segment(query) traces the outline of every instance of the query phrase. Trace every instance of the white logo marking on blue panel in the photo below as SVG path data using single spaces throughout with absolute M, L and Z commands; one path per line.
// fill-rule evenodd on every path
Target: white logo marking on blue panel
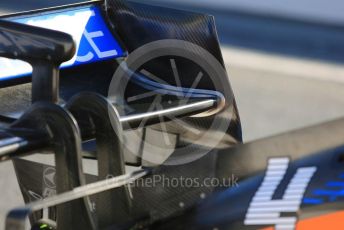
M 70 34 L 73 38 L 76 44 L 77 51 L 75 56 L 69 61 L 62 64 L 61 67 L 64 68 L 101 61 L 114 58 L 121 57 L 125 55 L 117 40 L 113 36 L 107 27 L 99 9 L 93 6 L 55 13 L 47 13 L 39 15 L 34 15 L 20 18 L 8 19 L 17 22 L 56 30 Z M 0 58 L 0 81 L 28 75 L 32 72 L 32 67 L 26 62 L 4 58 Z

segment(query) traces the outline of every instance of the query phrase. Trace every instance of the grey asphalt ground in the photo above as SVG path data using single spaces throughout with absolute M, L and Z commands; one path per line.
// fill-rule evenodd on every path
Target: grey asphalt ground
M 147 0 L 161 5 L 178 4 L 183 5 L 187 4 L 196 7 L 201 6 L 209 8 L 214 8 L 226 10 L 227 9 L 233 10 L 234 9 L 242 11 L 258 13 L 266 15 L 278 15 L 279 17 L 296 18 L 301 20 L 325 22 L 332 24 L 343 23 L 344 21 L 344 14 L 342 13 L 344 9 L 344 2 L 340 0 L 329 0 L 325 1 L 321 0 L 286 0 L 282 1 L 270 0 L 262 0 L 258 1 L 250 0 L 218 0 L 212 1 L 210 5 L 208 0 Z
M 285 73 L 281 74 L 265 70 L 243 67 L 239 65 L 231 64 L 231 61 L 226 60 L 229 75 L 238 105 L 243 127 L 244 140 L 248 141 L 303 127 L 310 125 L 319 123 L 344 116 L 344 84 L 331 79 L 314 79 L 291 75 Z M 2 229 L 4 222 L 4 217 L 9 209 L 23 204 L 20 192 L 15 177 L 11 162 L 1 163 L 0 172 L 0 186 L 1 190 L 0 203 L 0 229 Z M 233 60 L 233 63 L 238 63 L 238 60 Z
M 236 98 L 240 115 L 242 120 L 244 141 L 249 141 L 304 127 L 331 120 L 344 116 L 344 84 L 340 83 L 281 75 L 262 71 L 250 70 L 244 69 L 240 67 L 231 66 L 230 71 L 230 77 L 232 85 Z

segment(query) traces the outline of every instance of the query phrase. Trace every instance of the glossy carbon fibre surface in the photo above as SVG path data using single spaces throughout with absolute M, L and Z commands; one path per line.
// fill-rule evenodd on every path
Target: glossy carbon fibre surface
M 55 158 L 57 170 L 56 171 L 56 187 L 55 193 L 60 193 L 71 190 L 75 187 L 85 184 L 85 179 L 82 172 L 82 158 L 80 132 L 75 119 L 67 110 L 55 104 L 44 102 L 40 102 L 34 104 L 18 121 L 11 125 L 11 129 L 19 131 L 22 129 L 37 131 L 45 133 L 50 137 L 50 141 Z M 91 229 L 95 226 L 90 217 L 91 213 L 88 205 L 89 201 L 88 197 L 86 197 L 77 201 L 66 204 L 60 205 L 57 209 L 56 215 L 59 216 L 58 221 L 60 226 L 66 229 L 70 226 L 80 226 L 84 229 Z M 71 215 L 78 212 L 80 219 L 76 219 Z M 27 171 L 31 172 L 30 167 Z M 35 213 L 35 215 L 39 215 L 39 213 Z
M 337 220 L 342 216 L 340 212 L 344 207 L 342 187 L 343 173 L 343 146 L 342 141 L 344 120 L 342 119 L 320 125 L 241 145 L 218 152 L 213 152 L 195 162 L 179 166 L 162 166 L 153 170 L 151 175 L 147 176 L 133 187 L 133 202 L 135 211 L 131 216 L 135 221 L 130 221 L 127 226 L 132 226 L 132 229 L 260 229 L 274 225 L 245 225 L 245 217 L 255 194 L 261 185 L 266 172 L 269 159 L 274 158 L 289 158 L 290 161 L 283 179 L 272 197 L 274 201 L 280 201 L 297 170 L 307 167 L 316 169 L 313 176 L 307 185 L 306 192 L 301 196 L 300 210 L 291 211 L 287 209 L 284 213 L 283 211 L 289 204 L 279 205 L 277 210 L 282 210 L 281 217 L 298 217 L 298 226 L 310 226 L 319 223 L 322 228 L 329 226 L 333 229 L 340 230 L 330 221 Z M 203 179 L 210 176 L 217 179 L 226 178 L 232 178 L 233 174 L 236 179 L 232 186 L 196 187 L 192 189 L 188 188 L 177 188 L 167 187 L 164 181 L 156 181 L 155 186 L 147 187 L 141 185 L 152 183 L 152 178 L 159 176 L 172 179 L 180 176 Z M 327 132 L 320 132 L 327 129 L 332 135 Z M 164 189 L 169 193 L 160 193 Z M 305 227 L 299 229 L 310 229 Z M 303 182 L 302 178 L 298 182 Z
M 113 27 L 111 27 L 121 40 L 124 48 L 130 53 L 147 43 L 167 39 L 182 40 L 201 47 L 208 53 L 223 67 L 223 62 L 214 24 L 213 18 L 210 16 L 169 9 L 163 10 L 159 7 L 149 6 L 142 4 L 118 1 L 114 1 L 104 7 L 104 16 Z M 166 218 L 179 212 L 182 205 L 182 210 L 193 205 L 199 201 L 201 194 L 209 194 L 213 191 L 213 187 L 197 188 L 192 189 L 186 188 L 175 188 L 165 189 L 159 186 L 155 189 L 140 187 L 131 189 L 134 195 L 133 207 L 129 216 L 121 218 L 124 223 L 130 220 L 135 220 L 143 218 L 149 222 Z M 194 91 L 197 96 L 197 89 L 206 90 L 225 95 L 226 104 L 221 112 L 207 117 L 195 117 L 183 119 L 187 124 L 199 128 L 201 132 L 208 132 L 208 136 L 216 136 L 219 130 L 209 130 L 210 123 L 216 118 L 227 121 L 229 124 L 220 143 L 216 148 L 224 148 L 232 146 L 241 141 L 241 131 L 240 122 L 231 87 L 226 73 L 214 78 L 206 72 Z M 80 91 L 92 91 L 107 96 L 109 84 L 118 65 L 116 60 L 108 61 L 61 71 L 61 81 L 60 96 L 63 101 L 67 101 Z M 184 175 L 203 178 L 214 176 L 216 155 L 207 155 L 195 161 L 180 165 L 162 167 L 157 170 L 156 175 L 165 175 L 171 178 Z M 181 85 L 185 88 L 191 88 L 195 79 L 194 74 L 204 67 L 180 57 L 174 56 L 176 64 L 184 68 L 179 69 L 181 78 Z M 157 58 L 145 63 L 146 68 L 156 74 L 169 84 L 174 85 L 173 76 L 167 68 L 166 58 Z M 179 135 L 178 144 L 183 145 L 188 142 L 193 142 L 185 130 L 181 132 L 177 130 L 177 135 Z M 138 87 L 130 83 L 126 89 L 126 97 L 139 93 Z M 8 114 L 16 114 L 18 99 L 10 107 Z M 175 125 L 172 120 L 169 124 L 168 131 L 173 130 Z M 162 132 L 156 126 L 151 129 L 147 129 L 147 134 L 152 130 Z M 135 146 L 141 144 L 132 141 L 131 145 Z M 40 194 L 40 189 L 32 188 Z M 146 17 L 143 12 L 150 12 Z M 24 91 L 31 86 L 27 85 Z M 197 146 L 200 150 L 204 147 Z M 158 144 L 159 140 L 153 140 Z
M 109 228 L 122 228 L 143 229 L 257 229 L 273 226 L 281 218 L 298 218 L 304 220 L 343 209 L 343 150 L 344 121 L 340 120 L 247 144 L 232 146 L 241 141 L 240 123 L 234 100 L 227 100 L 226 109 L 217 115 L 224 119 L 232 119 L 222 143 L 206 155 L 194 161 L 179 165 L 164 165 L 156 168 L 138 184 L 134 184 L 131 190 L 133 204 L 128 213 L 116 216 L 116 222 Z M 130 53 L 145 44 L 163 39 L 174 39 L 188 41 L 203 47 L 223 65 L 220 51 L 217 42 L 213 19 L 208 16 L 116 0 L 109 0 L 105 13 Z M 108 85 L 117 63 L 110 61 L 103 63 L 64 72 L 68 78 L 63 83 L 62 98 L 66 100 L 81 90 L 91 90 L 106 95 Z M 285 174 L 270 198 L 257 205 L 258 209 L 273 208 L 271 212 L 264 213 L 273 216 L 254 220 L 256 224 L 247 225 L 251 220 L 248 213 L 255 199 L 260 188 L 265 181 L 265 177 L 268 173 L 268 162 L 274 158 L 289 159 Z M 230 178 L 236 181 L 230 186 L 208 186 L 182 187 L 166 186 L 164 179 L 170 181 L 180 177 L 202 180 L 213 178 L 220 180 Z M 306 187 L 305 193 L 296 189 L 297 201 L 292 211 L 287 201 L 281 205 L 269 201 L 281 201 L 299 169 L 313 169 L 312 178 L 297 178 L 298 186 Z M 167 69 L 169 63 L 161 57 L 145 63 L 145 68 L 155 73 L 160 73 L 163 80 L 173 85 L 173 77 Z M 201 67 L 182 58 L 174 56 L 176 63 L 183 65 L 181 82 L 183 86 L 190 87 L 194 80 L 191 76 Z M 226 82 L 222 87 L 215 87 L 222 82 L 207 76 L 199 82 L 199 88 L 213 91 L 218 90 L 224 94 L 232 91 L 226 75 L 222 75 Z M 206 131 L 211 118 L 199 119 L 192 117 L 183 121 L 201 128 Z M 118 167 L 108 170 L 109 165 L 101 169 L 103 176 L 107 173 L 120 174 L 123 167 L 122 162 L 116 162 Z M 128 85 L 126 98 L 141 91 L 134 85 Z M 111 224 L 111 216 L 106 216 L 105 226 Z M 151 186 L 149 181 L 157 177 L 161 179 Z M 37 175 L 42 175 L 41 167 L 35 167 Z M 179 140 L 187 141 L 188 135 L 184 133 Z M 87 105 L 77 109 L 83 114 Z M 104 108 L 95 110 L 103 111 L 101 115 L 106 116 Z M 171 122 L 168 129 L 173 129 L 175 124 Z M 154 131 L 162 132 L 158 127 L 153 127 Z M 288 225 L 286 229 L 294 229 L 293 225 Z M 111 127 L 107 122 L 102 128 Z M 95 103 L 87 97 L 86 102 Z M 18 164 L 22 173 L 27 173 Z M 36 189 L 36 193 L 41 193 L 40 188 Z M 300 200 L 300 211 L 297 206 Z M 271 192 L 271 186 L 266 190 Z M 198 146 L 199 150 L 205 146 Z M 76 156 L 80 157 L 80 151 Z M 97 209 L 105 208 L 101 206 Z
M 229 187 L 217 187 L 216 191 L 197 205 L 175 217 L 156 222 L 151 228 L 156 229 L 259 229 L 273 226 L 275 224 L 245 225 L 245 219 L 254 197 L 266 176 L 269 159 L 284 158 L 289 158 L 290 162 L 285 175 L 273 195 L 272 199 L 278 202 L 282 199 L 297 170 L 308 167 L 316 169 L 315 173 L 307 185 L 300 204 L 300 208 L 295 211 L 288 210 L 288 203 L 282 203 L 278 206 L 273 206 L 281 217 L 296 217 L 302 227 L 311 225 L 301 224 L 306 222 L 310 223 L 325 219 L 319 226 L 331 226 L 331 229 L 339 229 L 331 223 L 331 218 L 326 218 L 326 215 L 333 215 L 344 209 L 343 189 L 343 145 L 342 141 L 344 120 L 340 119 L 320 125 L 241 145 L 215 153 L 217 157 L 215 178 L 230 178 L 235 175 L 237 186 Z M 272 208 L 266 201 L 261 208 L 261 214 L 265 209 Z M 264 216 L 257 220 L 264 221 Z M 269 216 L 273 213 L 265 212 Z M 274 221 L 273 217 L 269 220 Z
M 186 41 L 204 48 L 208 52 L 223 66 L 223 60 L 219 46 L 213 17 L 206 15 L 158 7 L 127 1 L 111 1 L 106 5 L 106 14 L 114 29 L 122 40 L 129 54 L 141 47 L 156 41 L 171 39 Z M 211 194 L 214 187 L 188 188 L 184 187 L 172 188 L 165 187 L 160 183 L 153 187 L 133 187 L 132 191 L 134 198 L 133 203 L 135 211 L 133 215 L 137 220 L 143 219 L 150 222 L 166 218 L 190 207 L 201 200 L 200 196 Z M 226 134 L 212 152 L 219 148 L 230 147 L 241 141 L 241 126 L 235 102 L 232 97 L 226 97 L 226 106 L 223 111 L 210 117 L 202 118 L 187 118 L 182 120 L 187 123 L 212 137 L 217 135 L 217 130 L 208 130 L 214 118 L 230 120 L 230 123 L 225 132 Z M 172 57 L 158 57 L 143 64 L 144 68 L 156 75 L 161 79 L 171 85 L 175 85 L 173 74 L 170 70 L 170 59 L 174 58 L 177 65 L 183 66 L 179 70 L 181 85 L 187 88 L 192 86 L 195 74 L 199 71 L 200 66 L 172 53 Z M 203 179 L 214 176 L 216 156 L 211 154 L 202 157 L 196 161 L 172 166 L 163 166 L 156 171 L 155 175 L 172 179 L 184 176 Z M 199 83 L 197 89 L 215 90 L 225 95 L 232 95 L 232 90 L 227 75 L 223 75 L 220 79 L 215 79 L 206 74 Z M 191 134 L 186 130 L 182 130 L 178 135 L 177 146 L 192 142 Z M 128 92 L 126 98 L 141 93 L 134 84 L 127 85 Z M 174 133 L 177 129 L 173 121 L 168 123 L 167 130 Z M 150 132 L 161 132 L 160 127 L 154 126 L 148 129 L 146 135 L 150 135 Z M 188 155 L 187 151 L 177 153 Z M 197 146 L 199 150 L 204 147 Z M 149 154 L 160 154 L 154 152 Z
M 216 58 L 219 63 L 223 66 L 223 61 L 220 49 L 213 17 L 208 15 L 201 14 L 148 5 L 136 2 L 116 0 L 109 0 L 106 6 L 108 19 L 111 23 L 114 29 L 122 40 L 129 53 L 149 43 L 161 40 L 170 39 L 180 40 L 190 42 L 203 48 Z M 226 98 L 227 105 L 225 110 L 217 116 L 223 119 L 231 119 L 230 124 L 227 130 L 228 135 L 222 140 L 232 146 L 237 142 L 241 142 L 241 130 L 240 121 L 235 101 L 230 98 Z M 170 66 L 169 59 L 172 57 L 159 57 L 144 64 L 144 68 L 157 75 L 164 81 L 172 85 L 175 84 L 173 74 L 169 70 Z M 222 79 L 214 79 L 206 74 L 198 84 L 197 88 L 202 89 L 215 90 L 228 95 L 232 95 L 232 90 L 229 81 L 228 76 L 222 76 Z M 181 83 L 182 87 L 190 87 L 196 78 L 190 77 L 195 75 L 201 67 L 182 59 L 184 58 L 174 56 L 176 63 L 183 67 L 179 71 Z M 200 126 L 206 129 L 208 126 L 207 122 L 211 122 L 211 118 Z M 136 92 L 134 87 L 128 85 L 129 91 Z M 197 118 L 189 123 L 193 122 L 197 123 Z M 222 84 L 220 88 L 215 86 Z
M 104 15 L 114 27 L 114 31 L 124 48 L 130 52 L 147 43 L 164 39 L 178 39 L 191 42 L 205 49 L 217 59 L 222 65 L 223 61 L 219 46 L 213 17 L 205 15 L 158 7 L 127 1 L 108 2 L 110 7 Z M 106 61 L 61 71 L 60 88 L 60 97 L 62 101 L 66 101 L 75 94 L 82 91 L 93 91 L 101 94 L 107 97 L 109 84 L 118 65 L 115 61 Z M 18 117 L 22 110 L 30 105 L 27 99 L 30 85 L 5 88 L 1 89 L 1 93 L 5 95 L 12 94 L 16 95 L 15 100 L 3 100 L 0 113 L 3 115 L 11 117 Z M 231 119 L 229 128 L 227 132 L 226 143 L 233 144 L 241 140 L 241 130 L 240 121 L 235 103 L 235 101 L 228 100 L 228 110 L 218 116 L 227 119 Z M 181 58 L 176 60 L 178 65 L 183 65 L 180 75 L 182 76 L 181 81 L 182 85 L 186 87 L 190 86 L 195 79 L 191 77 L 200 67 L 192 63 L 190 64 Z M 156 59 L 145 64 L 167 82 L 173 81 L 170 71 L 166 69 L 167 64 L 165 59 Z M 199 83 L 197 87 L 201 89 L 209 89 L 214 90 L 214 84 L 209 76 L 205 76 Z M 233 94 L 226 75 L 221 79 L 227 81 L 227 85 L 222 86 L 222 91 L 226 91 L 229 95 Z M 136 88 L 129 85 L 128 93 L 129 95 L 137 93 Z M 6 82 L 4 86 L 8 84 L 27 82 L 29 80 L 24 78 L 14 82 Z M 94 3 L 100 5 L 100 1 Z

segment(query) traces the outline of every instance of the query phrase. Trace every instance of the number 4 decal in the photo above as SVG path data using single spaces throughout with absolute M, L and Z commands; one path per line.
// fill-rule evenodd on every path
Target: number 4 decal
M 244 223 L 247 225 L 274 225 L 276 230 L 294 230 L 297 220 L 296 213 L 299 209 L 306 189 L 312 177 L 316 171 L 316 167 L 309 167 L 299 168 L 287 187 L 282 199 L 278 200 L 272 200 L 273 196 L 284 177 L 287 171 L 289 163 L 289 158 L 274 158 L 269 160 L 266 175 L 260 187 L 254 196 L 250 204 Z M 295 216 L 282 217 L 280 213 L 295 213 Z

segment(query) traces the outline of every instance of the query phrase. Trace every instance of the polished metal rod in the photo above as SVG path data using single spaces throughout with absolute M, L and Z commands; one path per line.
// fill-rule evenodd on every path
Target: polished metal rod
M 120 120 L 124 129 L 128 129 L 137 128 L 143 125 L 145 126 L 149 125 L 153 125 L 161 122 L 161 118 L 165 121 L 169 121 L 175 119 L 184 117 L 193 116 L 210 111 L 216 109 L 218 104 L 217 100 L 213 99 L 205 99 L 196 102 L 192 102 L 187 104 L 183 104 L 178 106 L 164 109 L 160 110 L 151 111 L 144 113 L 125 116 L 120 117 Z
M 199 100 L 186 103 L 181 103 L 175 107 L 163 108 L 152 111 L 119 117 L 124 130 L 133 129 L 145 126 L 153 125 L 161 122 L 161 118 L 165 121 L 191 116 L 195 116 L 200 114 L 204 114 L 210 111 L 215 110 L 218 108 L 221 99 L 199 99 Z M 45 136 L 41 133 L 36 132 L 32 130 L 29 136 L 27 131 L 16 130 L 15 133 L 10 130 L 6 130 L 0 131 L 0 162 L 11 159 L 18 156 L 22 156 L 29 152 L 36 151 L 49 147 L 50 143 L 49 137 Z

